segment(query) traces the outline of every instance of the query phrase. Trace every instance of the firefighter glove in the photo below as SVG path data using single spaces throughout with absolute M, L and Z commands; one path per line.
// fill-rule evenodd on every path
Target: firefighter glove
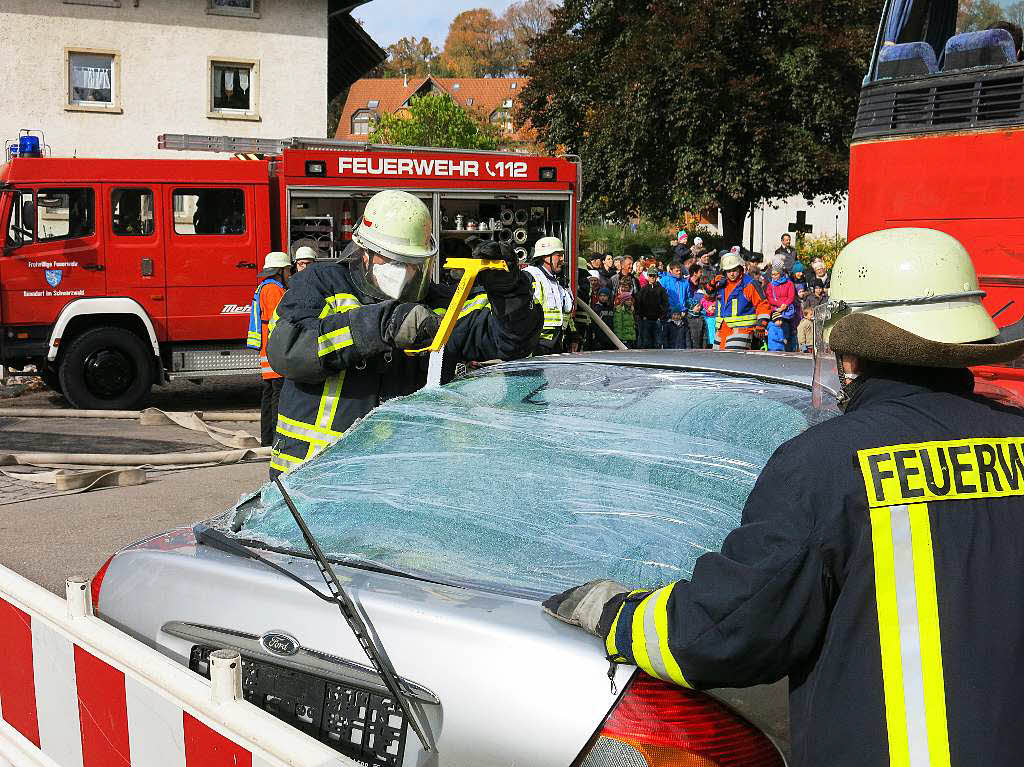
M 591 634 L 603 638 L 609 633 L 611 625 L 625 598 L 630 592 L 628 588 L 617 582 L 606 579 L 590 581 L 580 586 L 574 587 L 549 598 L 542 603 L 542 609 L 550 615 L 571 625 L 577 626 Z
M 476 280 L 488 293 L 496 292 L 500 293 L 512 290 L 519 281 L 519 274 L 518 260 L 509 244 L 472 237 L 466 242 L 472 249 L 472 257 L 477 259 L 505 261 L 508 271 L 493 269 L 484 270 L 478 273 Z
M 705 293 L 710 297 L 719 291 L 726 283 L 726 279 L 724 275 L 718 274 L 708 282 L 705 288 Z
M 398 349 L 414 349 L 424 347 L 430 344 L 440 324 L 441 317 L 425 305 L 416 303 L 399 303 L 394 308 L 388 321 L 383 328 L 382 337 L 385 343 Z

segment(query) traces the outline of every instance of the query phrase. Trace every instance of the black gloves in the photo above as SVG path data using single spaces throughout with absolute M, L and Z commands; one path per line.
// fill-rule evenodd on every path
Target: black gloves
M 626 587 L 615 581 L 604 579 L 589 582 L 580 586 L 574 587 L 549 598 L 542 603 L 542 609 L 550 615 L 571 625 L 577 626 L 594 635 L 603 638 L 609 633 L 612 623 L 629 591 Z
M 396 303 L 388 320 L 383 326 L 381 336 L 385 343 L 398 349 L 416 349 L 428 346 L 433 339 L 440 324 L 441 316 L 435 313 L 426 305 L 414 303 Z
M 518 284 L 520 273 L 517 260 L 514 253 L 509 245 L 475 237 L 469 237 L 467 243 L 472 249 L 472 257 L 476 259 L 505 261 L 509 271 L 489 269 L 479 272 L 476 281 L 489 293 L 495 292 L 499 293 L 509 291 Z

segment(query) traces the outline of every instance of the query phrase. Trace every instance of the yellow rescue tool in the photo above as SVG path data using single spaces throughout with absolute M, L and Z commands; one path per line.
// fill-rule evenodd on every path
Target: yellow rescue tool
M 406 354 L 413 355 L 441 351 L 448 341 L 467 298 L 479 272 L 487 269 L 508 270 L 507 263 L 503 260 L 492 260 L 469 258 L 451 258 L 446 260 L 443 266 L 447 269 L 463 269 L 461 278 L 454 295 L 443 317 L 433 340 L 429 346 L 423 348 L 406 350 Z

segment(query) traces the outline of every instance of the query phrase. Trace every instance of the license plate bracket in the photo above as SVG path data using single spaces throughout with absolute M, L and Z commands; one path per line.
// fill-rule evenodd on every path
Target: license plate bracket
M 408 728 L 400 706 L 387 695 L 353 685 L 343 684 L 304 672 L 249 658 L 242 655 L 242 686 L 244 699 L 347 756 L 371 765 L 385 767 L 397 767 L 402 763 Z M 189 668 L 209 679 L 209 654 L 218 648 L 195 644 L 191 649 Z

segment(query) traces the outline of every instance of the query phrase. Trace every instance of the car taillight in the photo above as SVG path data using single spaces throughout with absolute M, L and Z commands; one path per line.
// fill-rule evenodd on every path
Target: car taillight
M 587 753 L 575 763 L 583 767 L 784 767 L 785 761 L 769 738 L 729 708 L 706 694 L 666 684 L 642 673 L 637 672 L 605 721 Z
M 99 599 L 102 582 L 108 568 L 115 555 L 111 555 L 103 564 L 92 578 L 90 587 L 92 604 L 94 611 L 98 610 Z

